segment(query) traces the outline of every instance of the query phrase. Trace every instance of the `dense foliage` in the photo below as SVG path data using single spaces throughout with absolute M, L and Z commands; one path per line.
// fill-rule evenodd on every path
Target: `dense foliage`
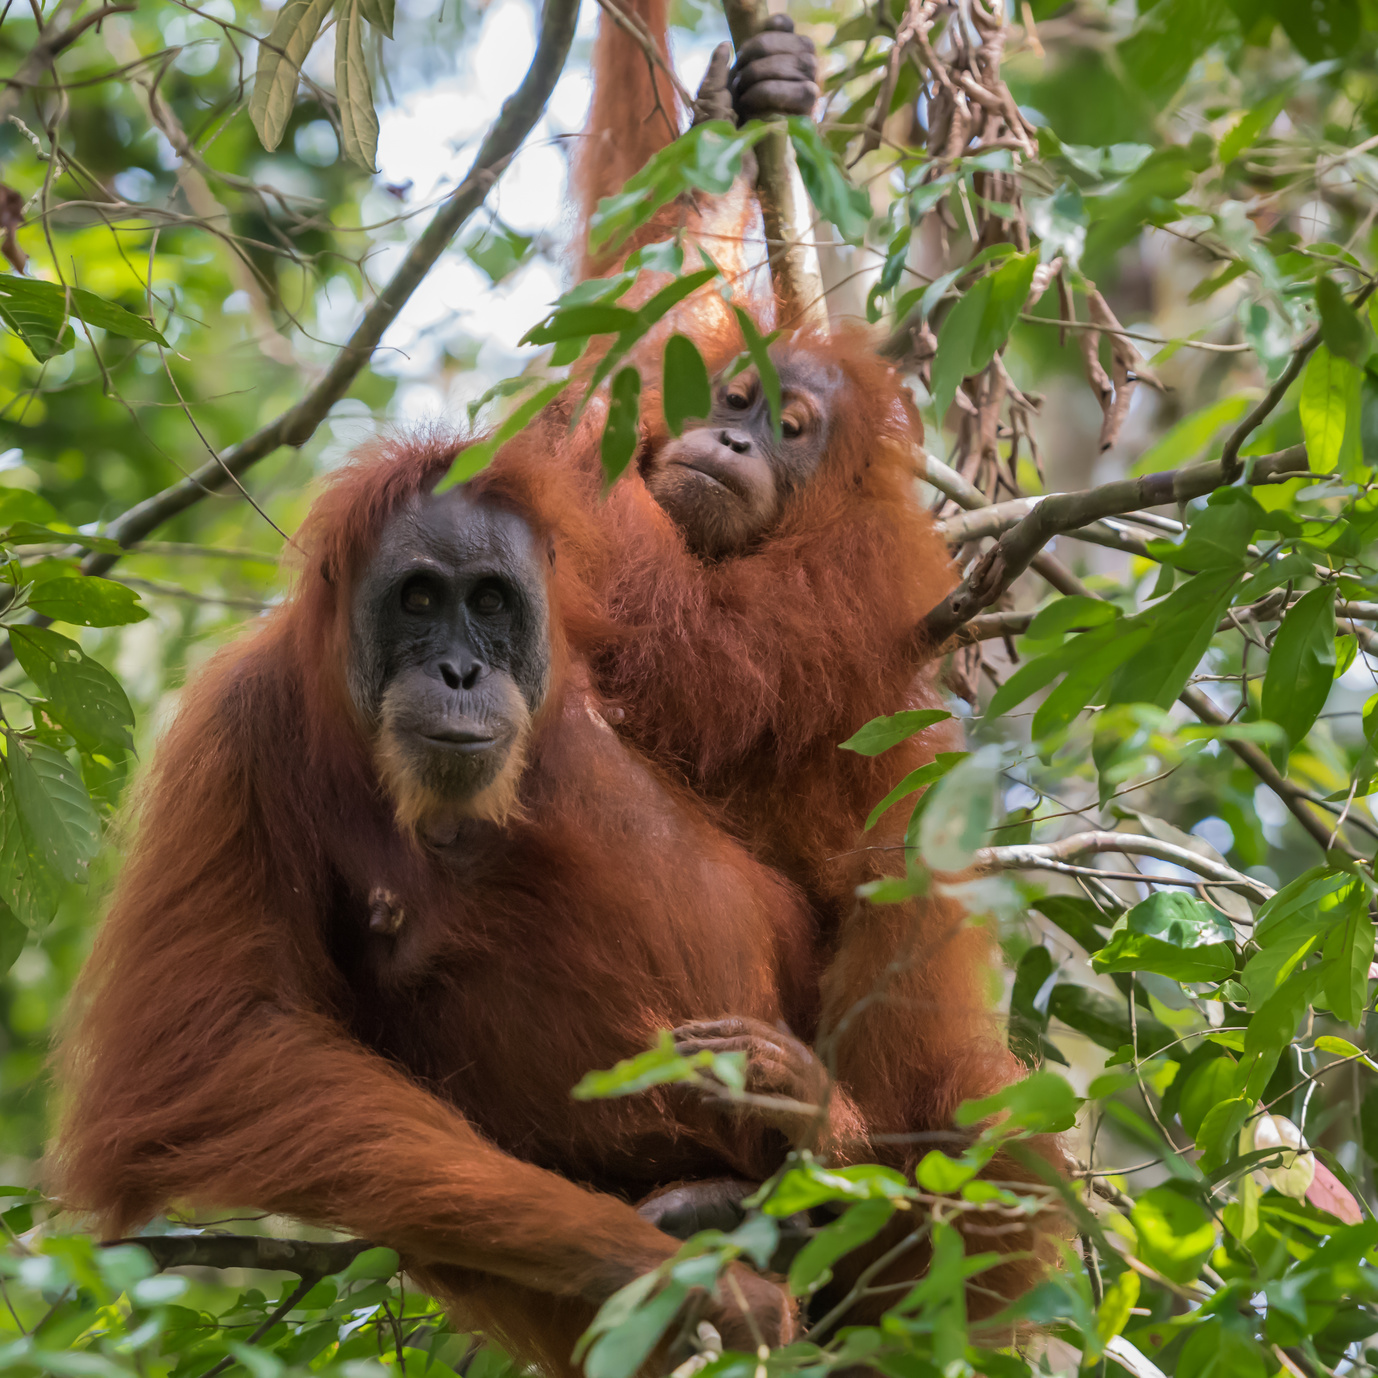
M 1177 1376 L 1364 1373 L 1378 1367 L 1378 1049 L 1373 1029 L 1378 759 L 1378 295 L 1378 9 L 1368 0 L 1034 0 L 1003 24 L 978 0 L 832 8 L 791 1 L 826 53 L 827 100 L 818 122 L 790 121 L 792 148 L 816 210 L 831 311 L 868 318 L 927 406 L 929 493 L 967 577 L 930 620 L 951 651 L 946 680 L 970 741 L 898 787 L 916 800 L 907 853 L 870 897 L 882 903 L 942 885 L 998 928 L 1013 977 L 997 995 L 1030 1078 L 962 1118 L 988 1125 L 964 1147 L 930 1150 L 915 1175 L 794 1160 L 735 1234 L 695 1239 L 671 1266 L 613 1299 L 588 1339 L 591 1378 L 628 1378 L 688 1294 L 735 1256 L 769 1260 L 782 1217 L 832 1202 L 840 1213 L 793 1259 L 790 1283 L 808 1297 L 840 1256 L 910 1210 L 934 1263 L 878 1327 L 823 1333 L 785 1352 L 713 1359 L 713 1378 L 871 1364 L 894 1377 L 1075 1371 Z M 292 533 L 322 472 L 375 429 L 442 407 L 511 435 L 558 388 L 583 349 L 601 352 L 587 386 L 611 391 L 603 462 L 612 481 L 632 456 L 640 384 L 625 355 L 672 303 L 719 273 L 695 252 L 655 245 L 618 276 L 558 297 L 561 206 L 549 159 L 580 120 L 591 12 L 542 123 L 484 206 L 391 314 L 383 349 L 336 375 L 362 311 L 401 270 L 506 94 L 481 77 L 498 52 L 531 50 L 522 0 L 479 8 L 421 0 L 144 1 L 38 0 L 0 15 L 0 253 L 0 408 L 6 647 L 0 677 L 0 1158 L 0 1370 L 80 1375 L 404 1369 L 495 1376 L 507 1361 L 448 1325 L 378 1249 L 303 1268 L 300 1280 L 214 1270 L 164 1273 L 140 1246 L 99 1247 L 37 1193 L 48 1108 L 43 1058 L 131 826 L 128 782 L 188 672 L 287 587 Z M 1041 1203 L 975 1177 L 1000 1143 L 1066 1130 L 1078 1179 L 1048 1186 L 1073 1222 L 1063 1268 L 1015 1307 L 1024 1338 L 967 1323 L 957 1213 L 993 1205 L 1018 1216 Z M 612 243 L 682 190 L 725 191 L 762 128 L 707 125 L 676 144 L 600 210 L 593 233 Z M 580 1094 L 616 1095 L 678 1077 L 733 1093 L 733 1063 L 689 1064 L 665 1047 L 585 1082 Z M 704 379 L 692 346 L 676 341 L 665 376 L 667 410 L 700 413 Z M 715 6 L 679 5 L 675 41 L 697 61 L 725 30 Z M 877 754 L 924 724 L 903 714 L 867 727 L 845 747 Z M 677 279 L 638 311 L 617 305 L 642 265 Z M 414 157 L 420 126 L 450 121 L 432 167 Z M 743 316 L 750 356 L 771 376 L 763 341 Z M 233 1227 L 300 1236 L 288 1221 Z M 466 450 L 467 473 L 495 448 Z

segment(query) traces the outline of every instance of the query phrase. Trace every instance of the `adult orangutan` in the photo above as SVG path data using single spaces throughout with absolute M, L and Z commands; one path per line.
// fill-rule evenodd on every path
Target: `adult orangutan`
M 640 1051 L 661 1027 L 740 1014 L 767 1022 L 806 1019 L 812 920 L 794 889 L 721 833 L 692 797 L 667 781 L 606 726 L 580 657 L 595 627 L 579 573 L 594 546 L 556 472 L 509 463 L 465 488 L 432 494 L 456 447 L 432 438 L 395 444 L 343 471 L 316 505 L 299 538 L 309 557 L 289 601 L 216 658 L 188 688 L 145 787 L 138 839 L 77 991 L 60 1058 L 64 1110 L 51 1164 L 61 1198 L 121 1234 L 173 1202 L 196 1208 L 250 1206 L 331 1226 L 398 1248 L 412 1272 L 522 1356 L 567 1373 L 572 1346 L 602 1301 L 678 1247 L 628 1203 L 680 1178 L 769 1175 L 787 1147 L 778 1130 L 669 1091 L 610 1102 L 574 1102 L 569 1091 L 582 1074 Z M 702 1313 L 738 1349 L 791 1337 L 794 1306 L 783 1288 L 739 1266 L 730 1289 L 702 1301 Z
M 677 1030 L 682 1048 L 746 1052 L 751 1089 L 809 1102 L 827 1094 L 827 1119 L 819 1133 L 834 1159 L 913 1164 L 951 1124 L 956 1105 L 1007 1084 L 1020 1070 L 996 1032 L 989 1006 L 990 939 L 950 901 L 931 896 L 897 905 L 858 900 L 857 886 L 902 869 L 908 806 L 893 805 L 870 833 L 862 829 L 869 812 L 900 780 L 954 740 L 939 728 L 870 758 L 837 747 L 873 717 L 940 704 L 916 628 L 955 581 L 945 547 L 914 491 L 914 454 L 922 439 L 922 424 L 903 380 L 853 332 L 830 338 L 800 331 L 770 349 L 784 397 L 778 435 L 771 425 L 760 380 L 752 368 L 717 385 L 710 415 L 672 438 L 645 394 L 646 435 L 633 470 L 597 503 L 597 417 L 567 438 L 558 410 L 546 418 L 545 443 L 586 479 L 585 494 L 611 552 L 607 609 L 620 630 L 594 659 L 598 683 L 622 717 L 620 732 L 715 803 L 755 853 L 803 886 L 820 920 L 821 1010 L 813 1048 L 751 1017 L 695 1023 Z M 665 141 L 665 129 L 631 103 L 647 97 L 624 83 L 605 82 L 596 92 L 587 145 L 597 150 L 618 129 L 622 162 L 645 160 Z M 815 71 L 798 35 L 771 33 L 773 79 L 812 85 Z M 711 361 L 730 357 L 741 344 L 724 331 L 721 312 L 678 319 Z M 1005 1296 L 1019 1291 L 1038 1270 L 1025 1256 L 980 1280 Z M 603 24 L 596 71 L 626 69 L 625 36 Z M 582 165 L 584 207 L 617 190 L 590 157 Z M 1015 1229 L 996 1237 L 994 1248 L 1027 1255 L 1041 1251 L 1035 1231 Z M 639 17 L 663 37 L 663 7 L 643 0 Z M 1001 1158 L 989 1175 L 1027 1181 L 1027 1175 Z

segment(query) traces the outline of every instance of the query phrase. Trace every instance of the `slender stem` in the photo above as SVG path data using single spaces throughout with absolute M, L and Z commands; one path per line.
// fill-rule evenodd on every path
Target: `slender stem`
M 184 479 L 123 513 L 104 534 L 126 546 L 132 545 L 283 445 L 299 448 L 308 442 L 330 410 L 363 371 L 384 334 L 468 218 L 478 209 L 544 110 L 565 63 L 574 34 L 580 0 L 547 0 L 536 53 L 522 82 L 488 132 L 470 172 L 439 209 L 319 381 L 291 408 Z M 94 552 L 83 562 L 86 573 L 104 573 L 119 556 Z

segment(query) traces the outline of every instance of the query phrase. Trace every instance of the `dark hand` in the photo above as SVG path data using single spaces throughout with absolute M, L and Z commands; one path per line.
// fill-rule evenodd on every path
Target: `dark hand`
M 716 1178 L 699 1181 L 682 1183 L 658 1192 L 638 1203 L 637 1210 L 642 1217 L 664 1232 L 680 1240 L 685 1240 L 703 1229 L 718 1229 L 726 1232 L 736 1228 L 746 1216 L 741 1201 L 757 1190 L 757 1184 L 734 1178 Z
M 766 119 L 781 115 L 809 115 L 821 93 L 817 83 L 817 58 L 813 41 L 805 35 L 795 33 L 792 19 L 784 15 L 775 15 L 768 20 L 763 31 L 744 44 L 738 55 L 730 81 L 734 108 L 739 120 Z
M 785 1285 L 769 1281 L 742 1264 L 736 1262 L 726 1270 L 713 1297 L 704 1302 L 700 1315 L 714 1325 L 722 1338 L 724 1349 L 753 1354 L 762 1343 L 773 1349 L 792 1342 L 798 1335 L 797 1304 Z
M 819 97 L 816 51 L 812 39 L 793 31 L 793 21 L 779 14 L 768 20 L 764 30 L 744 44 L 734 65 L 730 67 L 732 52 L 730 44 L 720 44 L 714 52 L 694 104 L 694 125 L 716 119 L 727 119 L 736 124 L 749 119 L 767 119 L 781 115 L 809 115 Z
M 746 1054 L 745 1091 L 751 1095 L 777 1097 L 798 1103 L 776 1107 L 746 1107 L 746 1113 L 755 1115 L 783 1132 L 795 1148 L 837 1148 L 865 1137 L 859 1116 L 841 1088 L 831 1086 L 828 1071 L 810 1048 L 787 1031 L 753 1018 L 732 1018 L 689 1022 L 673 1031 L 677 1051 L 686 1056 L 706 1050 L 715 1054 L 736 1052 Z M 827 1104 L 826 1119 L 820 1108 Z

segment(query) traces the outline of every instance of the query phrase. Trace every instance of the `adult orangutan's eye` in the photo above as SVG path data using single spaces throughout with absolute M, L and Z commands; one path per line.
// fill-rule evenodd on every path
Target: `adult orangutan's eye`
M 403 609 L 409 613 L 422 614 L 433 610 L 439 602 L 434 589 L 428 581 L 423 579 L 413 579 L 402 589 L 401 602 Z
M 479 586 L 470 596 L 469 605 L 472 611 L 483 616 L 493 616 L 505 610 L 507 600 L 500 586 L 495 583 L 488 583 Z

